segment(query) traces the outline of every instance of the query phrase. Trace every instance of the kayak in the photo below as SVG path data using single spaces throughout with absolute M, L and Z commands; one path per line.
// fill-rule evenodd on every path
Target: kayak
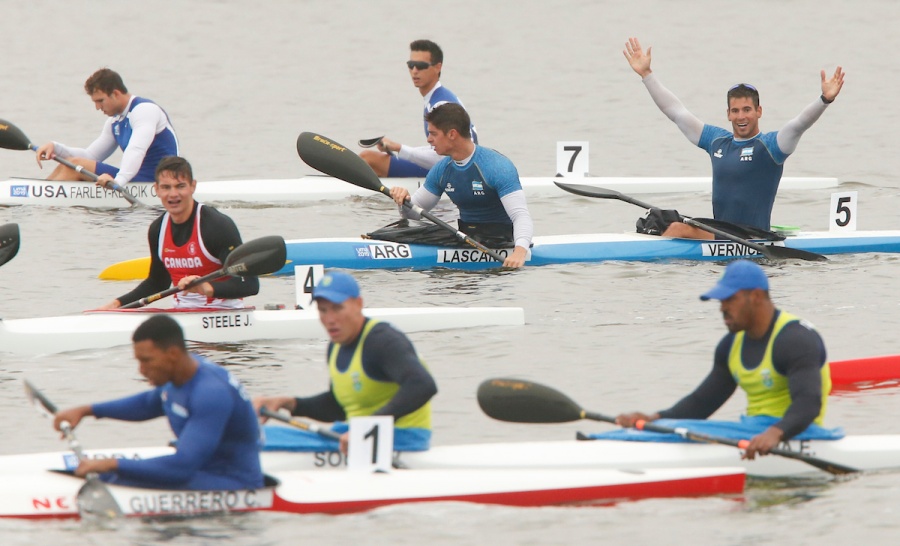
M 253 308 L 233 310 L 193 310 L 142 308 L 83 313 L 79 315 L 0 320 L 0 352 L 27 354 L 44 354 L 129 345 L 135 328 L 152 314 L 165 313 L 176 319 L 183 328 L 186 340 L 205 343 L 234 343 L 257 340 L 292 339 L 327 339 L 316 309 L 257 310 Z M 415 308 L 367 308 L 363 310 L 365 315 L 390 323 L 405 333 L 488 326 L 515 326 L 524 324 L 524 310 L 520 307 L 419 307 Z
M 313 175 L 297 179 L 271 179 L 204 181 L 198 183 L 195 198 L 202 202 L 232 205 L 245 203 L 257 206 L 263 205 L 282 206 L 313 201 L 372 195 L 372 191 L 330 177 Z M 24 178 L 14 178 L 0 182 L 0 205 L 14 206 L 19 205 L 68 206 L 92 208 L 119 208 L 132 206 L 118 192 L 99 187 L 91 182 L 72 182 L 52 181 Z M 619 191 L 637 194 L 675 192 L 711 192 L 711 177 L 588 177 L 565 180 L 590 181 Z M 520 179 L 527 196 L 562 197 L 568 195 L 552 183 L 561 177 L 526 177 Z M 819 189 L 839 186 L 839 179 L 826 177 L 783 177 L 779 189 Z M 124 185 L 125 190 L 139 202 L 157 207 L 160 203 L 152 183 L 133 183 Z M 424 182 L 424 178 L 384 178 L 385 187 L 401 186 L 413 191 Z
M 292 470 L 273 474 L 270 486 L 259 489 L 228 491 L 184 491 L 107 485 L 107 489 L 126 516 L 150 518 L 166 518 L 253 511 L 272 511 L 294 513 L 352 513 L 394 504 L 450 501 L 513 506 L 537 506 L 615 502 L 634 499 L 739 494 L 744 488 L 745 474 L 742 468 L 657 469 L 637 471 L 606 469 L 470 469 L 398 470 L 388 473 L 329 472 Z M 64 473 L 40 471 L 4 476 L 4 493 L 0 499 L 0 517 L 28 519 L 78 517 L 76 497 L 84 481 Z
M 681 239 L 634 233 L 536 236 L 526 258 L 526 266 L 609 261 L 669 261 L 673 260 L 718 261 L 740 258 L 759 258 L 763 255 L 757 250 L 732 241 Z M 409 244 L 357 238 L 316 238 L 286 240 L 287 264 L 274 275 L 293 275 L 295 265 L 322 264 L 327 268 L 340 268 L 357 270 L 376 269 L 396 269 L 423 270 L 437 268 L 481 270 L 501 267 L 500 262 L 473 247 L 445 247 L 421 244 Z M 817 232 L 801 232 L 782 241 L 753 241 L 761 245 L 775 245 L 826 255 L 879 252 L 884 253 L 900 253 L 900 230 Z M 146 278 L 149 268 L 149 256 L 110 265 L 98 277 L 105 280 L 136 280 Z M 498 253 L 505 257 L 511 250 L 501 248 Z
M 859 385 L 871 387 L 876 386 L 896 386 L 900 378 L 900 355 L 888 355 L 884 356 L 868 357 L 830 363 L 832 382 L 834 386 L 842 386 Z
M 441 469 L 495 470 L 504 469 L 565 469 L 569 470 L 608 469 L 635 471 L 657 468 L 675 468 L 742 467 L 750 477 L 775 478 L 826 475 L 823 471 L 800 460 L 771 455 L 751 461 L 741 459 L 740 449 L 722 444 L 642 442 L 603 439 L 481 443 L 435 446 L 426 451 L 403 451 L 395 454 L 395 465 L 408 470 Z M 848 435 L 838 440 L 794 440 L 784 443 L 779 447 L 865 471 L 900 469 L 900 434 L 879 434 L 875 435 Z M 262 471 L 274 476 L 287 471 L 340 470 L 346 468 L 346 457 L 338 451 L 334 441 L 310 442 L 311 435 L 298 431 L 297 450 L 261 451 Z M 0 476 L 35 473 L 48 470 L 69 471 L 77 467 L 77 460 L 71 451 L 0 456 Z M 87 456 L 93 458 L 113 457 L 139 459 L 174 453 L 171 447 L 130 447 L 84 450 Z

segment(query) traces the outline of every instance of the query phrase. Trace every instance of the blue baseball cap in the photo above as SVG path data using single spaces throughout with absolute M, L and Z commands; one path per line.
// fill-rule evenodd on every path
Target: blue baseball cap
M 354 277 L 347 273 L 335 271 L 325 274 L 317 285 L 313 288 L 313 299 L 325 299 L 333 303 L 340 304 L 350 298 L 356 298 L 360 296 L 360 291 L 359 286 Z
M 706 301 L 711 299 L 726 300 L 739 291 L 756 289 L 769 290 L 768 279 L 762 268 L 755 262 L 748 260 L 737 260 L 730 263 L 726 268 L 724 273 L 718 282 L 712 289 L 701 295 L 700 299 Z

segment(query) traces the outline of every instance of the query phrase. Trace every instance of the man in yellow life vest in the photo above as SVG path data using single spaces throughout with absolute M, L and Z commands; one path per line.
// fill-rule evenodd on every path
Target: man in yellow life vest
M 768 280 L 762 268 L 753 261 L 737 260 L 728 265 L 722 277 L 713 288 L 701 296 L 701 300 L 719 299 L 724 322 L 730 332 L 717 344 L 712 371 L 693 392 L 668 409 L 649 415 L 638 412 L 619 415 L 616 421 L 620 426 L 631 427 L 639 420 L 651 421 L 663 418 L 680 419 L 706 419 L 724 404 L 739 386 L 746 392 L 748 403 L 746 414 L 749 419 L 759 418 L 762 423 L 772 422 L 752 438 L 744 454 L 745 459 L 754 459 L 757 454 L 764 455 L 780 443 L 810 429 L 821 428 L 831 387 L 830 370 L 823 341 L 812 325 L 802 319 L 776 308 L 770 299 Z
M 395 423 L 395 445 L 403 435 L 412 436 L 427 449 L 431 433 L 431 411 L 430 400 L 437 392 L 435 381 L 418 356 L 410 340 L 402 333 L 389 324 L 368 318 L 363 314 L 363 302 L 357 282 L 351 275 L 341 272 L 328 272 L 314 288 L 313 297 L 317 304 L 320 320 L 331 339 L 326 354 L 330 380 L 330 389 L 312 397 L 279 396 L 258 398 L 253 402 L 257 409 L 264 407 L 272 411 L 285 409 L 295 416 L 305 416 L 323 422 L 342 421 L 359 416 L 392 415 Z M 348 433 L 341 435 L 340 449 L 347 453 Z

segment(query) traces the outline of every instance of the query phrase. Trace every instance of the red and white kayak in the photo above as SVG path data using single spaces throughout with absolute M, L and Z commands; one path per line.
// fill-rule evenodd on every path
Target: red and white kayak
M 312 471 L 285 471 L 273 474 L 274 484 L 261 489 L 229 491 L 194 491 L 150 489 L 108 485 L 108 489 L 126 517 L 177 517 L 252 511 L 274 511 L 294 513 L 351 513 L 394 504 L 450 501 L 513 506 L 536 506 L 605 503 L 636 499 L 741 494 L 744 488 L 745 474 L 742 468 L 726 468 L 653 469 L 638 471 L 603 469 L 459 469 L 398 470 L 388 473 L 371 473 Z M 0 517 L 29 519 L 78 517 L 77 494 L 84 480 L 59 472 L 43 471 L 5 475 L 3 493 L 0 497 Z
M 900 355 L 887 355 L 830 362 L 832 383 L 836 390 L 856 390 L 900 386 Z

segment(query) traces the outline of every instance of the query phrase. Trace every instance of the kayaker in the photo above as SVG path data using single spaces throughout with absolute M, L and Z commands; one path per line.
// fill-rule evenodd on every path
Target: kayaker
M 449 103 L 437 107 L 426 115 L 429 142 L 437 153 L 445 157 L 428 174 L 424 183 L 411 197 L 411 202 L 425 210 L 431 210 L 438 202 L 442 194 L 446 193 L 459 210 L 459 230 L 491 247 L 516 246 L 504 262 L 504 267 L 518 268 L 524 264 L 533 234 L 533 224 L 517 170 L 511 161 L 503 155 L 491 149 L 476 145 L 469 131 L 470 121 L 466 110 L 460 105 Z M 391 189 L 391 196 L 401 207 L 401 216 L 417 219 L 418 215 L 403 208 L 402 205 L 411 195 L 404 187 L 396 186 Z
M 201 356 L 187 351 L 182 330 L 178 323 L 167 315 L 155 315 L 138 326 L 132 337 L 135 357 L 139 363 L 139 371 L 154 388 L 130 397 L 63 410 L 57 413 L 53 425 L 58 431 L 63 420 L 75 427 L 87 416 L 133 421 L 143 421 L 166 416 L 177 439 L 175 454 L 144 459 L 118 458 L 85 459 L 74 472 L 80 477 L 96 471 L 104 481 L 125 485 L 197 490 L 230 490 L 262 487 L 263 479 L 259 457 L 259 427 L 252 404 L 241 383 L 225 369 Z
M 151 223 L 148 232 L 151 259 L 149 276 L 133 290 L 104 305 L 99 309 L 114 309 L 165 290 L 174 285 L 183 288 L 191 281 L 220 269 L 229 253 L 242 243 L 239 231 L 231 218 L 216 209 L 197 202 L 193 197 L 197 184 L 188 161 L 180 157 L 167 157 L 157 166 L 155 189 L 166 212 Z M 241 298 L 258 294 L 259 282 L 257 277 L 234 277 L 204 283 L 175 295 L 176 308 L 243 308 L 244 304 Z
M 844 83 L 844 73 L 839 65 L 830 79 L 826 77 L 825 70 L 821 71 L 821 95 L 779 131 L 764 133 L 760 132 L 759 121 L 763 113 L 757 89 L 750 84 L 740 83 L 731 87 L 726 94 L 728 120 L 732 126 L 731 131 L 706 124 L 686 109 L 679 99 L 661 83 L 651 70 L 651 47 L 644 52 L 637 38 L 629 38 L 623 53 L 634 71 L 640 76 L 651 97 L 662 112 L 673 121 L 691 143 L 707 151 L 712 163 L 712 198 L 714 219 L 766 230 L 770 229 L 772 209 L 786 159 L 794 152 L 803 133 L 813 125 L 838 95 Z M 715 235 L 670 218 L 666 222 L 665 236 L 700 239 L 712 239 Z
M 384 137 L 376 144 L 379 151 L 369 150 L 362 150 L 360 155 L 372 168 L 379 177 L 425 177 L 428 172 L 441 158 L 430 146 L 407 146 Z M 413 83 L 425 100 L 424 113 L 426 115 L 437 106 L 446 103 L 463 104 L 452 91 L 442 86 L 440 81 L 443 59 L 442 49 L 431 40 L 419 39 L 410 43 L 410 58 L 406 63 Z M 474 126 L 469 124 L 473 139 L 477 144 L 477 137 Z M 429 131 L 426 122 L 424 128 L 426 139 Z
M 57 142 L 49 142 L 36 149 L 37 164 L 58 156 L 99 175 L 96 185 L 105 186 L 113 180 L 120 185 L 130 182 L 153 182 L 157 165 L 164 157 L 178 155 L 179 151 L 176 133 L 166 112 L 153 101 L 129 93 L 120 75 L 109 68 L 103 68 L 92 74 L 85 82 L 84 89 L 94 103 L 96 109 L 102 111 L 108 117 L 98 138 L 86 148 L 72 148 Z M 60 163 L 48 177 L 49 180 L 89 180 L 89 178 Z M 103 162 L 113 154 L 118 146 L 123 152 L 121 166 L 118 168 Z
M 283 409 L 295 416 L 303 416 L 325 422 L 345 421 L 355 416 L 390 415 L 395 419 L 395 442 L 418 443 L 421 449 L 427 448 L 431 434 L 431 399 L 437 392 L 436 383 L 406 336 L 389 324 L 365 317 L 358 283 L 350 274 L 331 270 L 313 289 L 313 297 L 317 304 L 320 319 L 330 338 L 326 353 L 331 388 L 312 397 L 276 396 L 255 398 L 254 405 L 257 409 L 264 407 L 274 412 Z M 346 432 L 341 436 L 340 449 L 346 454 L 349 436 Z
M 769 282 L 760 265 L 748 260 L 736 260 L 727 266 L 724 274 L 712 289 L 700 296 L 701 300 L 720 300 L 720 307 L 728 333 L 719 343 L 715 351 L 712 371 L 693 392 L 668 409 L 650 415 L 639 412 L 617 415 L 617 423 L 624 427 L 632 427 L 637 420 L 678 419 L 706 419 L 722 406 L 739 386 L 746 392 L 748 401 L 746 414 L 749 418 L 768 416 L 777 420 L 752 438 L 744 454 L 746 459 L 753 459 L 813 426 L 821 426 L 826 412 L 827 397 L 831 390 L 831 378 L 824 341 L 810 323 L 775 307 L 769 296 Z

